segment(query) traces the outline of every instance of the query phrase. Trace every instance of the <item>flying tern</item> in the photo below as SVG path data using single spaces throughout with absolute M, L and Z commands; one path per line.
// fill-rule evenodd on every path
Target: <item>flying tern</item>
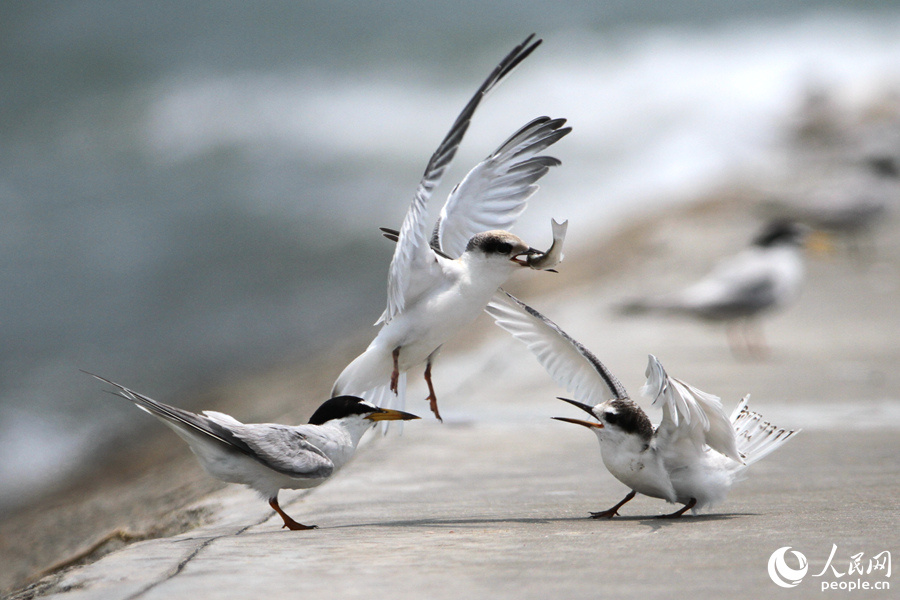
M 306 489 L 321 485 L 349 461 L 364 433 L 379 421 L 418 419 L 415 415 L 373 406 L 356 397 L 342 396 L 328 399 L 313 413 L 308 424 L 296 426 L 266 423 L 260 424 L 243 424 L 227 414 L 208 410 L 197 414 L 159 402 L 119 384 L 94 374 L 87 374 L 115 387 L 113 394 L 131 401 L 138 407 L 161 420 L 188 444 L 206 472 L 219 480 L 246 485 L 260 494 L 284 521 L 283 529 L 304 530 L 317 528 L 296 522 L 280 507 L 277 497 L 280 489 Z
M 741 344 L 736 338 L 739 328 L 743 326 L 743 344 L 750 355 L 763 355 L 767 347 L 755 320 L 764 313 L 788 305 L 798 297 L 804 278 L 803 244 L 810 228 L 796 223 L 778 220 L 769 223 L 754 239 L 751 245 L 735 255 L 724 258 L 704 277 L 679 291 L 630 301 L 620 307 L 623 314 L 639 314 L 649 312 L 669 314 L 686 314 L 700 319 L 726 323 L 730 346 L 736 354 Z
M 364 396 L 376 405 L 402 408 L 405 404 L 406 371 L 425 362 L 424 374 L 431 411 L 441 419 L 431 376 L 432 365 L 443 344 L 478 317 L 490 298 L 514 271 L 525 266 L 544 271 L 557 263 L 559 251 L 541 253 L 508 231 L 537 189 L 536 182 L 561 161 L 539 154 L 571 131 L 563 119 L 539 117 L 523 126 L 473 169 L 452 189 L 434 226 L 426 218 L 427 203 L 453 157 L 481 99 L 540 44 L 529 36 L 503 59 L 469 101 L 430 160 L 399 231 L 385 230 L 397 243 L 389 269 L 387 307 L 377 324 L 382 328 L 366 350 L 345 368 L 333 385 L 332 395 L 353 394 Z M 555 242 L 566 231 L 554 228 Z M 547 260 L 534 260 L 547 254 Z
M 748 395 L 743 398 L 729 418 L 724 414 L 720 399 L 668 375 L 655 357 L 650 354 L 643 391 L 662 412 L 662 420 L 655 428 L 640 406 L 630 399 L 623 385 L 592 353 L 540 313 L 508 294 L 497 294 L 487 309 L 498 325 L 526 344 L 555 381 L 589 403 L 560 398 L 591 414 L 591 421 L 561 417 L 559 420 L 582 425 L 598 436 L 603 461 L 608 470 L 631 490 L 623 500 L 608 510 L 592 513 L 592 518 L 611 518 L 638 493 L 685 506 L 663 517 L 678 517 L 690 509 L 697 510 L 719 503 L 748 467 L 788 441 L 796 432 L 776 427 L 748 408 Z

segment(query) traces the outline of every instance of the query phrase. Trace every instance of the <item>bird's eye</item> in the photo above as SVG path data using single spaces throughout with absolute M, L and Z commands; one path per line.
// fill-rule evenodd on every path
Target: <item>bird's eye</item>
M 610 424 L 614 426 L 617 422 L 617 414 L 612 412 L 605 412 L 603 416 L 605 421 Z
M 497 245 L 497 249 L 498 253 L 503 254 L 509 254 L 512 250 L 512 245 L 506 242 L 502 242 Z

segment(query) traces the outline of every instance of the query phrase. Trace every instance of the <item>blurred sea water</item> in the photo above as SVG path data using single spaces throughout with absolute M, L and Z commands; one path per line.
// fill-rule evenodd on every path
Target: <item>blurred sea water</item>
M 546 41 L 482 106 L 434 203 L 438 208 L 452 185 L 518 127 L 539 114 L 568 118 L 575 131 L 551 150 L 564 164 L 546 177 L 516 231 L 537 246 L 547 245 L 550 217 L 571 219 L 569 245 L 576 248 L 623 214 L 685 199 L 715 182 L 776 168 L 776 154 L 810 90 L 826 89 L 840 106 L 855 107 L 900 90 L 900 3 L 874 2 L 636 2 L 487 3 L 265 2 L 155 2 L 83 0 L 64 3 L 3 3 L 0 7 L 0 385 L 0 510 L 9 508 L 77 469 L 100 443 L 139 426 L 129 405 L 107 401 L 79 369 L 97 372 L 165 401 L 189 407 L 191 392 L 327 348 L 331 340 L 372 324 L 383 309 L 391 245 L 380 238 L 377 226 L 399 226 L 425 163 L 466 100 L 502 56 L 532 30 Z

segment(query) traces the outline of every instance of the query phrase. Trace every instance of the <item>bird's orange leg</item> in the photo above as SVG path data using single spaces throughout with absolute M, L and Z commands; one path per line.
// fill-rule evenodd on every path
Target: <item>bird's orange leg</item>
M 429 393 L 427 400 L 429 401 L 430 407 L 431 410 L 438 420 L 442 422 L 442 419 L 438 410 L 436 394 L 432 383 L 431 374 L 431 370 L 432 364 L 430 360 L 426 363 L 426 368 L 424 372 L 424 377 L 428 387 Z
M 269 502 L 270 506 L 281 516 L 284 522 L 283 528 L 287 528 L 291 530 L 303 530 L 316 529 L 317 525 L 309 526 L 301 524 L 295 521 L 281 509 L 278 503 L 277 495 L 270 499 Z
M 597 512 L 591 512 L 591 518 L 597 519 L 604 518 L 609 519 L 616 515 L 618 510 L 625 504 L 634 498 L 636 493 L 633 489 L 623 500 L 608 510 Z
M 692 508 L 696 505 L 697 501 L 695 498 L 691 498 L 690 502 L 676 512 L 669 514 L 657 516 L 656 518 L 677 518 L 681 516 L 688 510 Z
M 390 388 L 393 393 L 398 394 L 399 366 L 399 361 L 400 345 L 392 351 L 393 368 L 390 381 Z

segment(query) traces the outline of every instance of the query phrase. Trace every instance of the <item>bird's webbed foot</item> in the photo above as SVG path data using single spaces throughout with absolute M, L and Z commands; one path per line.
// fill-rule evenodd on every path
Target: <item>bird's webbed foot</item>
M 692 508 L 696 505 L 697 501 L 694 497 L 689 502 L 679 510 L 669 514 L 656 516 L 656 518 L 661 519 L 668 519 L 677 518 L 681 517 L 684 513 Z
M 288 515 L 284 511 L 280 506 L 277 500 L 277 496 L 270 499 L 269 504 L 282 518 L 284 523 L 282 529 L 286 528 L 293 531 L 315 529 L 318 527 L 314 525 L 308 526 L 297 522 Z
M 624 499 L 611 508 L 604 511 L 592 512 L 590 514 L 592 519 L 610 519 L 618 514 L 618 510 L 625 504 L 634 498 L 636 493 L 633 489 Z

